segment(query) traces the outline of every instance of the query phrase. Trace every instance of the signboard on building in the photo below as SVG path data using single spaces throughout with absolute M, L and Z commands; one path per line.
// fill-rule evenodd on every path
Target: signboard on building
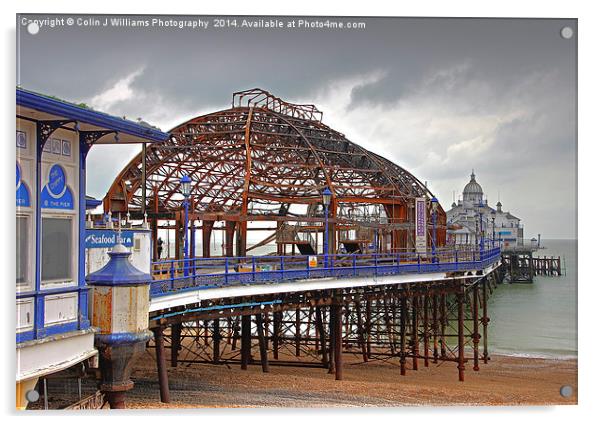
M 416 253 L 427 253 L 427 232 L 426 209 L 426 198 L 423 197 L 415 199 L 415 237 Z
M 102 229 L 86 229 L 85 246 L 87 248 L 102 248 L 113 247 L 117 241 L 117 231 Z M 122 244 L 127 247 L 133 247 L 134 231 L 122 231 L 121 235 L 122 239 Z

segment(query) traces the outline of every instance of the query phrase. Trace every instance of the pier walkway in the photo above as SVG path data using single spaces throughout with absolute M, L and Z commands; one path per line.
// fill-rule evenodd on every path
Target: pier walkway
M 500 248 L 492 248 L 481 251 L 475 248 L 468 250 L 439 249 L 435 254 L 421 255 L 413 253 L 351 254 L 340 254 L 308 256 L 276 256 L 197 258 L 153 262 L 153 281 L 151 285 L 151 311 L 192 303 L 196 300 L 213 298 L 224 294 L 226 288 L 237 288 L 236 293 L 241 289 L 252 287 L 248 294 L 260 294 L 281 292 L 286 286 L 286 292 L 296 285 L 311 283 L 318 284 L 318 289 L 340 288 L 341 284 L 337 280 L 347 280 L 345 287 L 374 284 L 378 278 L 389 283 L 408 281 L 431 281 L 443 279 L 447 274 L 457 272 L 480 273 L 501 260 Z M 382 278 L 393 276 L 406 276 L 401 279 Z

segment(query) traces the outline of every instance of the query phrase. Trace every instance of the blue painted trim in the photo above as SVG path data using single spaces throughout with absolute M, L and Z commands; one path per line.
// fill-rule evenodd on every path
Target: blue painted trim
M 34 334 L 37 336 L 44 327 L 44 300 L 38 294 L 41 289 L 41 180 L 42 176 L 41 167 L 42 163 L 41 158 L 43 151 L 44 144 L 41 139 L 41 126 L 39 122 L 36 122 L 35 146 L 36 152 L 35 177 L 35 195 L 36 201 L 34 210 L 35 234 L 35 276 L 34 325 Z
M 78 212 L 79 216 L 78 235 L 78 287 L 83 288 L 86 286 L 85 271 L 85 238 L 86 230 L 85 226 L 86 202 L 86 159 L 90 148 L 85 142 L 82 135 L 80 133 L 79 142 L 79 207 Z M 88 316 L 88 290 L 83 290 L 79 292 L 78 301 L 78 307 L 80 328 L 85 327 L 89 327 L 90 323 Z
M 16 343 L 20 343 L 34 339 L 34 332 L 35 331 L 31 330 L 29 331 L 20 333 L 16 333 Z
M 143 332 L 139 332 L 133 333 L 127 332 L 121 333 L 99 334 L 95 334 L 95 344 L 104 344 L 112 346 L 121 345 L 132 344 L 140 342 L 144 342 L 149 341 L 153 334 L 149 331 L 145 331 Z
M 17 105 L 37 110 L 69 119 L 87 123 L 98 127 L 105 128 L 121 132 L 150 141 L 164 141 L 168 139 L 170 135 L 161 131 L 141 125 L 132 121 L 127 120 L 104 113 L 83 108 L 67 102 L 52 98 L 20 88 L 16 88 L 16 101 Z
M 97 199 L 91 199 L 87 198 L 85 201 L 85 208 L 86 210 L 90 209 L 94 209 L 101 204 L 102 204 L 102 201 Z

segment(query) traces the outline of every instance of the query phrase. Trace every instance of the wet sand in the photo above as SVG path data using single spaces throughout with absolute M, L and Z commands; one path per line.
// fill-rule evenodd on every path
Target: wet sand
M 398 363 L 394 360 L 362 363 L 360 358 L 353 355 L 344 355 L 343 381 L 337 381 L 325 369 L 271 366 L 268 374 L 263 373 L 260 365 L 250 365 L 248 371 L 241 371 L 239 365 L 178 365 L 177 369 L 168 367 L 170 386 L 171 404 L 164 404 L 159 401 L 159 389 L 154 359 L 148 352 L 135 364 L 132 376 L 136 387 L 128 393 L 127 408 L 165 408 L 284 407 L 386 407 L 428 405 L 545 405 L 577 404 L 577 363 L 575 359 L 562 360 L 493 356 L 488 364 L 480 364 L 480 372 L 473 371 L 471 362 L 466 365 L 465 382 L 458 382 L 457 363 L 445 362 L 424 367 L 421 360 L 417 371 L 408 370 L 406 376 L 400 376 Z M 560 387 L 567 384 L 573 386 L 573 395 L 567 399 L 560 396 Z

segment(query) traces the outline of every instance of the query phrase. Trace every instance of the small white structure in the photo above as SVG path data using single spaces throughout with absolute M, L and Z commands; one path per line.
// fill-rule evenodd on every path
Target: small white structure
M 495 209 L 489 206 L 487 201 L 484 197 L 483 189 L 477 181 L 473 170 L 468 182 L 463 191 L 462 198 L 458 203 L 454 201 L 450 210 L 446 212 L 447 218 L 449 242 L 456 245 L 478 245 L 481 220 L 486 240 L 493 240 L 493 232 L 495 227 L 495 239 L 502 247 L 511 248 L 523 245 L 523 227 L 518 217 L 502 210 L 502 204 L 498 201 Z M 483 206 L 479 211 L 479 205 Z

